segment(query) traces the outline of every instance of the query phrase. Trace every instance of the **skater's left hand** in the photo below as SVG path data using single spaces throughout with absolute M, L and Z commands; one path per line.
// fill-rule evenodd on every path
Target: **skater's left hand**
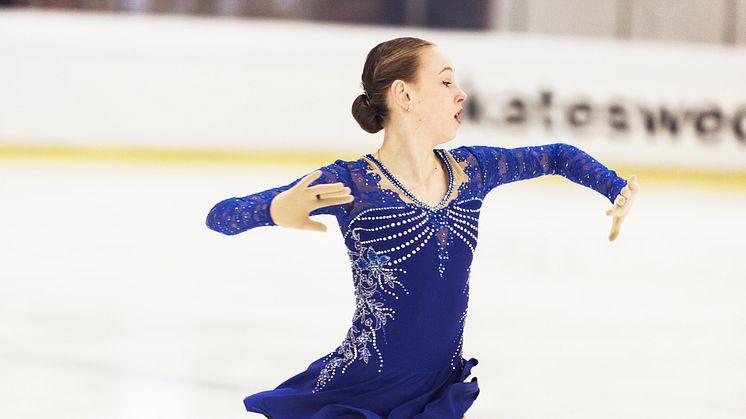
M 628 213 L 634 201 L 636 195 L 639 190 L 639 185 L 637 181 L 636 175 L 631 175 L 625 187 L 621 190 L 614 203 L 614 206 L 606 211 L 606 215 L 612 216 L 612 225 L 609 237 L 609 241 L 615 240 L 619 233 L 620 227 Z

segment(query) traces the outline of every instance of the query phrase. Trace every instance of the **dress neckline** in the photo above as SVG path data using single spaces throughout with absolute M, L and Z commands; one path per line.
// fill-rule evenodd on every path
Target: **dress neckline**
M 454 181 L 454 176 L 453 169 L 448 158 L 444 155 L 444 151 L 441 149 L 434 149 L 434 151 L 438 157 L 442 160 L 449 174 L 449 184 L 446 192 L 444 196 L 437 205 L 433 206 L 422 201 L 413 194 L 395 177 L 388 170 L 383 164 L 370 153 L 366 154 L 365 157 L 374 162 L 390 182 L 407 196 L 411 200 L 417 205 L 434 211 L 440 210 L 449 199 L 453 191 Z M 382 189 L 379 183 L 379 187 Z

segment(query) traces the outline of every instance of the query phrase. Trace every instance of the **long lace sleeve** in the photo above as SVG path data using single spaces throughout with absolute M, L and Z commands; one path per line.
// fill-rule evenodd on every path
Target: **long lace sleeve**
M 508 149 L 490 146 L 469 146 L 478 161 L 483 174 L 485 195 L 499 185 L 545 175 L 560 175 L 574 182 L 590 188 L 607 197 L 612 204 L 621 190 L 628 182 L 617 175 L 616 172 L 607 168 L 588 154 L 576 147 L 565 143 L 555 143 L 539 146 L 531 146 Z
M 269 209 L 272 200 L 275 196 L 297 184 L 308 172 L 288 184 L 259 192 L 243 197 L 234 197 L 223 200 L 214 205 L 207 215 L 206 224 L 209 229 L 228 235 L 234 235 L 259 226 L 274 226 L 278 225 L 271 218 Z M 322 172 L 320 177 L 311 182 L 309 187 L 320 183 L 332 183 L 341 182 L 346 186 L 350 187 L 354 194 L 349 172 L 345 165 L 343 160 L 338 160 L 331 164 L 318 169 Z M 311 211 L 309 215 L 331 214 L 337 216 L 348 210 L 353 202 L 321 207 Z

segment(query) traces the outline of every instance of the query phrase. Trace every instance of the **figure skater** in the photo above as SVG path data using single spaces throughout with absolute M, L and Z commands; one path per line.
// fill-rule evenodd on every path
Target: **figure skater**
M 277 419 L 339 418 L 440 419 L 462 418 L 479 394 L 477 377 L 466 380 L 478 359 L 463 357 L 463 334 L 467 311 L 470 266 L 477 243 L 479 212 L 486 195 L 499 185 L 545 175 L 559 175 L 601 193 L 614 205 L 605 213 L 613 218 L 609 240 L 615 239 L 639 188 L 634 174 L 627 181 L 579 149 L 564 142 L 508 149 L 481 145 L 443 149 L 434 147 L 455 138 L 467 94 L 457 86 L 452 62 L 435 43 L 406 36 L 378 44 L 368 53 L 362 74 L 363 93 L 354 100 L 351 113 L 362 128 L 372 134 L 384 129 L 383 143 L 377 151 L 350 162 L 339 159 L 288 184 L 246 196 L 226 199 L 216 204 L 207 215 L 207 227 L 230 236 L 260 226 L 279 226 L 325 232 L 327 227 L 308 216 L 331 213 L 337 219 L 350 260 L 356 304 L 349 328 L 339 346 L 275 388 L 244 398 L 245 410 Z

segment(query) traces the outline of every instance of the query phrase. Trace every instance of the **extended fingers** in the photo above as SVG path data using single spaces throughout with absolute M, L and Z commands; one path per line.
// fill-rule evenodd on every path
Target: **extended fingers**
M 335 198 L 345 198 L 352 197 L 352 195 L 348 192 L 350 191 L 342 191 L 338 192 L 323 194 L 319 194 L 319 200 L 323 200 Z
M 631 190 L 633 191 L 637 191 L 639 188 L 639 184 L 638 184 L 636 175 L 631 175 L 628 181 L 628 185 Z
M 619 231 L 617 228 L 615 231 L 613 228 L 609 235 L 608 239 L 611 241 L 615 240 L 619 233 Z
M 639 185 L 636 179 L 636 175 L 632 175 L 625 186 L 621 189 L 620 194 L 626 198 L 630 198 L 639 189 Z
M 622 213 L 626 210 L 625 206 L 629 201 L 622 195 L 618 195 L 614 202 L 613 206 L 606 210 L 606 215 L 610 215 Z
M 331 197 L 323 199 L 323 205 L 335 205 L 350 202 L 354 200 L 354 196 L 350 195 L 342 195 L 340 196 Z
M 629 198 L 632 194 L 632 193 L 628 185 L 621 189 L 620 194 L 626 198 Z
M 620 216 L 616 216 L 613 218 L 611 230 L 609 236 L 609 240 L 612 241 L 618 236 L 621 224 L 624 218 Z
M 342 198 L 351 197 L 351 191 L 349 187 L 343 187 L 343 188 L 324 193 L 320 193 L 316 190 L 314 190 L 314 196 L 318 196 L 317 200 L 323 200 L 333 198 Z
M 618 195 L 614 202 L 613 206 L 606 211 L 606 215 L 611 215 L 622 212 L 626 203 L 628 202 L 626 198 L 622 195 Z
M 320 177 L 322 173 L 321 170 L 316 170 L 304 176 L 297 184 L 297 185 L 301 187 L 305 187 Z
M 347 194 L 349 195 L 344 195 L 332 197 L 324 197 L 323 199 L 315 200 L 311 205 L 312 210 L 324 207 L 337 205 L 344 204 L 354 201 L 354 196 Z
M 631 175 L 626 186 L 621 189 L 619 194 L 616 198 L 613 206 L 606 211 L 606 216 L 613 216 L 611 230 L 608 237 L 609 241 L 613 241 L 618 237 L 621 225 L 629 209 L 625 204 L 627 204 L 631 202 L 639 188 L 637 181 L 636 175 Z
M 314 194 L 321 194 L 336 193 L 342 191 L 350 191 L 350 188 L 345 186 L 342 182 L 337 182 L 335 183 L 322 183 L 309 187 L 308 190 L 313 191 Z

